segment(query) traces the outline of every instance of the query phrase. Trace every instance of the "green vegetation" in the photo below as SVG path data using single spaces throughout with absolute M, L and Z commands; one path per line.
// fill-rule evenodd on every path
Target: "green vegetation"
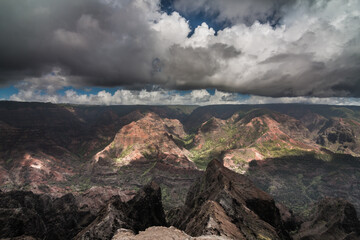
M 151 160 L 155 160 L 155 159 L 158 154 L 159 150 L 153 145 L 148 145 L 146 149 L 142 152 L 141 153 L 146 159 Z
M 270 240 L 272 239 L 261 234 L 258 234 L 257 238 L 260 240 Z
M 267 132 L 269 128 L 266 123 L 257 120 L 253 122 L 253 127 L 249 127 L 237 122 L 227 122 L 221 126 L 217 126 L 217 123 L 214 123 L 215 119 L 211 119 L 202 126 L 202 137 L 204 138 L 205 142 L 199 150 L 198 146 L 187 145 L 192 147 L 189 149 L 193 155 L 193 160 L 197 166 L 201 169 L 205 169 L 209 161 L 210 161 L 214 158 L 220 158 L 224 152 L 234 149 L 245 148 L 251 145 L 259 138 Z M 212 128 L 215 128 L 214 131 L 208 131 Z
M 330 110 L 332 113 L 334 115 L 338 117 L 347 118 L 354 118 L 359 117 L 358 114 L 359 113 L 356 113 L 352 110 L 348 108 L 344 107 L 331 107 Z
M 232 157 L 232 161 L 233 160 L 235 164 L 239 165 L 242 164 L 247 163 L 246 158 L 245 160 L 241 154 L 241 156 L 237 155 L 236 155 Z
M 117 163 L 120 163 L 124 157 L 125 157 L 130 154 L 133 150 L 134 149 L 134 145 L 132 145 L 128 146 L 125 150 L 124 148 L 121 153 L 115 160 Z
M 91 188 L 95 184 L 91 181 L 91 177 L 87 175 L 76 175 L 72 176 L 69 176 L 66 182 L 49 182 L 49 184 L 54 185 L 58 185 L 64 187 L 70 187 L 73 192 L 83 192 Z
M 260 153 L 266 157 L 273 157 L 294 156 L 299 156 L 310 153 L 299 148 L 289 148 L 292 147 L 288 145 L 280 140 L 278 141 L 269 140 L 260 144 L 255 145 L 255 147 Z
M 199 169 L 206 169 L 208 163 L 214 158 L 218 158 L 221 156 L 221 152 L 225 150 L 223 145 L 224 144 L 219 142 L 215 142 L 209 139 L 207 139 L 205 143 L 201 149 L 194 148 L 190 150 L 193 155 L 193 159 L 192 159 Z
M 169 189 L 166 185 L 162 184 L 160 185 L 161 189 L 162 202 L 167 203 L 169 203 L 171 200 L 171 196 L 169 190 Z
M 152 166 L 145 171 L 141 176 L 142 177 L 143 177 L 147 174 L 156 166 L 157 162 L 158 161 L 155 161 Z
M 183 138 L 180 138 L 174 135 L 173 134 L 173 139 L 176 145 L 180 147 L 180 148 L 184 148 L 188 149 L 194 146 L 193 145 L 195 135 L 194 133 L 192 134 L 187 135 Z

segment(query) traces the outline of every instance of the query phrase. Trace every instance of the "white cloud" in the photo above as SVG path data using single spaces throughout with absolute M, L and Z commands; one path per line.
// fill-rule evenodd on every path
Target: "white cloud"
M 57 79 L 39 77 L 49 66 L 58 65 L 67 75 L 66 86 L 132 86 L 140 89 L 145 85 L 156 85 L 169 89 L 198 89 L 215 88 L 225 91 L 235 91 L 245 94 L 258 95 L 271 97 L 298 96 L 333 97 L 360 96 L 360 23 L 360 0 L 350 0 L 291 1 L 294 5 L 288 5 L 281 21 L 275 28 L 268 23 L 261 23 L 255 20 L 249 25 L 239 21 L 247 14 L 246 9 L 257 18 L 266 15 L 276 1 L 254 0 L 239 1 L 233 0 L 225 1 L 205 0 L 197 1 L 178 0 L 178 8 L 203 8 L 207 11 L 220 11 L 219 18 L 233 20 L 233 25 L 217 33 L 205 23 L 195 29 L 194 34 L 188 39 L 190 29 L 188 21 L 176 12 L 169 15 L 160 11 L 159 1 L 145 0 L 101 0 L 102 4 L 94 0 L 79 0 L 76 5 L 71 1 L 39 1 L 51 14 L 41 14 L 38 18 L 26 16 L 29 22 L 23 21 L 12 16 L 7 17 L 17 26 L 25 23 L 23 32 L 14 43 L 9 44 L 13 49 L 0 46 L 0 62 L 19 63 L 20 68 L 27 74 L 33 68 L 38 77 L 26 77 L 25 83 L 39 81 L 38 85 L 50 89 L 52 84 L 62 86 Z M 31 26 L 38 26 L 40 35 L 25 36 Z M 53 15 L 53 21 L 44 21 L 43 16 Z M 21 51 L 25 45 L 30 46 L 31 51 Z M 38 9 L 35 5 L 26 7 Z M 4 72 L 5 77 L 12 74 Z M 11 66 L 11 72 L 16 67 Z
M 170 68 L 157 74 L 165 80 L 171 79 L 171 86 L 185 87 L 216 87 L 227 90 L 235 90 L 242 93 L 269 96 L 318 96 L 322 97 L 335 96 L 359 96 L 359 76 L 360 33 L 360 2 L 356 0 L 341 1 L 337 0 L 329 1 L 318 1 L 311 5 L 300 1 L 285 15 L 281 25 L 274 28 L 267 23 L 263 24 L 256 21 L 250 26 L 240 23 L 220 31 L 216 36 L 214 30 L 208 27 L 205 23 L 198 27 L 192 37 L 187 39 L 168 56 L 163 56 L 165 68 Z M 218 43 L 225 44 L 242 53 L 235 57 L 227 59 L 223 57 L 214 56 L 212 46 Z
M 311 97 L 284 97 L 276 98 L 257 96 L 250 96 L 250 98 L 241 102 L 244 104 L 264 104 L 281 103 L 285 104 L 294 103 L 313 104 L 334 105 L 349 105 L 360 106 L 360 99 L 356 98 L 336 97 L 325 98 Z
M 142 90 L 118 90 L 112 94 L 104 90 L 100 91 L 95 94 L 80 94 L 72 89 L 68 90 L 63 94 L 48 94 L 38 91 L 22 89 L 18 93 L 11 96 L 9 100 L 18 101 L 43 102 L 62 103 L 98 105 L 168 105 L 175 104 L 183 105 L 181 104 L 191 105 L 228 104 L 235 104 L 240 102 L 237 99 L 238 95 L 233 93 L 227 93 L 216 90 L 214 94 L 210 94 L 207 90 L 194 90 L 186 94 L 182 94 L 177 91 L 153 90 L 154 91 Z
M 169 48 L 171 45 L 176 44 L 181 44 L 187 37 L 191 30 L 190 30 L 188 22 L 185 18 L 181 17 L 178 12 L 174 12 L 170 15 L 163 13 L 156 22 L 156 23 L 152 25 L 152 29 L 154 29 L 159 35 L 159 41 L 160 41 L 166 45 L 162 45 L 163 49 Z
M 300 103 L 317 104 L 340 105 L 355 105 L 360 106 L 360 99 L 354 98 L 340 98 L 336 97 L 330 98 L 302 97 L 288 97 L 276 98 L 256 96 L 245 97 L 236 93 L 232 93 L 215 90 L 214 94 L 210 94 L 207 90 L 195 90 L 183 92 L 177 91 L 167 91 L 162 89 L 152 90 L 126 90 L 122 89 L 115 92 L 113 94 L 104 90 L 100 91 L 95 94 L 86 93 L 82 94 L 72 89 L 66 90 L 64 94 L 55 93 L 47 93 L 27 85 L 31 87 L 19 89 L 19 92 L 10 96 L 10 100 L 16 101 L 39 102 L 65 103 L 76 104 L 99 105 L 203 105 L 226 104 L 260 104 L 283 103 Z

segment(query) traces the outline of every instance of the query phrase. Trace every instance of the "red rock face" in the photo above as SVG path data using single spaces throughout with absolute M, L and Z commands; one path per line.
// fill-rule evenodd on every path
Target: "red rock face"
M 99 162 L 100 159 L 112 159 L 117 166 L 123 166 L 135 161 L 146 161 L 156 159 L 179 168 L 196 168 L 191 159 L 191 153 L 184 148 L 178 146 L 175 141 L 184 137 L 186 134 L 180 121 L 175 119 L 163 119 L 153 113 L 147 113 L 144 117 L 125 126 L 117 133 L 114 139 L 106 148 L 95 155 L 95 163 Z
M 5 172 L 0 179 L 1 184 L 8 186 L 9 190 L 13 187 L 26 187 L 26 190 L 30 190 L 36 193 L 41 193 L 46 192 L 58 196 L 66 193 L 69 189 L 62 188 L 57 186 L 50 186 L 48 182 L 62 182 L 67 181 L 67 179 L 75 174 L 75 171 L 70 161 L 74 159 L 73 155 L 65 150 L 63 156 L 53 156 L 38 150 L 35 152 L 26 152 L 22 151 L 12 155 L 7 166 L 7 169 L 1 169 Z

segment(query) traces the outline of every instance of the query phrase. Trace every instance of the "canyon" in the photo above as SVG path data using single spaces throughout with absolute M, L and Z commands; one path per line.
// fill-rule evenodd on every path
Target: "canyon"
M 201 106 L 94 106 L 41 103 L 25 103 L 0 101 L 0 205 L 1 238 L 25 237 L 29 239 L 148 239 L 155 234 L 163 233 L 182 239 L 331 239 L 359 239 L 359 223 L 356 214 L 360 209 L 360 108 L 332 106 L 291 104 Z

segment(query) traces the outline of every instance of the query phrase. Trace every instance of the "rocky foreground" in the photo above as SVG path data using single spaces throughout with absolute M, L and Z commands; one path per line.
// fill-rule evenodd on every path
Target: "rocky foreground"
M 118 196 L 113 196 L 99 212 L 93 213 L 87 205 L 80 206 L 75 197 L 71 194 L 55 199 L 45 195 L 37 195 L 30 192 L 18 191 L 0 193 L 0 239 L 135 239 L 263 239 L 300 239 L 355 240 L 360 238 L 360 224 L 354 207 L 346 201 L 340 199 L 326 198 L 320 201 L 313 212 L 313 216 L 306 221 L 299 221 L 292 213 L 276 203 L 271 196 L 256 187 L 247 177 L 238 174 L 226 168 L 216 160 L 212 160 L 203 175 L 190 189 L 184 206 L 171 210 L 165 215 L 161 199 L 161 189 L 154 181 L 143 188 L 130 200 L 125 202 Z

